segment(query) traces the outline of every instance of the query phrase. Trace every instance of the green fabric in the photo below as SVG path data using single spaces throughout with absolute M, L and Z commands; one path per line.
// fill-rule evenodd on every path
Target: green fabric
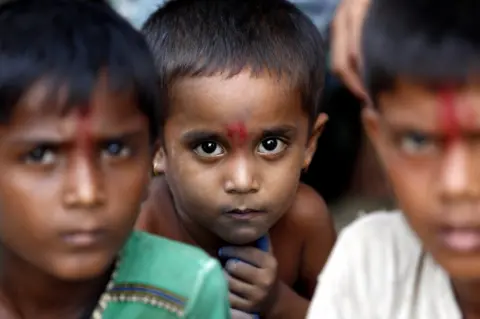
M 119 319 L 180 318 L 219 319 L 230 318 L 230 314 L 226 282 L 220 264 L 204 252 L 194 247 L 141 232 L 134 232 L 124 247 L 114 281 L 114 287 L 108 291 L 108 296 L 112 298 L 108 303 L 103 315 L 103 319 Z M 152 299 L 155 305 L 149 304 Z

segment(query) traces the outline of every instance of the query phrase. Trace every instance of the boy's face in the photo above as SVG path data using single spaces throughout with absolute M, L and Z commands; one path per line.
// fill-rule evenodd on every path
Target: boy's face
M 480 279 L 480 88 L 479 84 L 456 88 L 446 88 L 442 90 L 433 90 L 401 80 L 391 92 L 384 93 L 379 96 L 379 112 L 368 108 L 364 113 L 364 121 L 367 130 L 382 160 L 400 204 L 411 225 L 422 241 L 424 246 L 449 273 L 454 279 Z
M 106 81 L 99 81 L 86 112 L 72 111 L 62 116 L 54 104 L 49 106 L 46 87 L 41 83 L 34 86 L 17 105 L 8 124 L 0 126 L 0 219 L 0 237 L 8 258 L 26 263 L 53 276 L 66 280 L 82 280 L 100 275 L 108 268 L 131 231 L 141 202 L 145 195 L 151 163 L 147 119 L 139 110 L 131 94 L 108 91 Z M 58 97 L 62 100 L 62 90 Z
M 314 125 L 313 134 L 309 135 L 307 114 L 302 110 L 300 94 L 278 79 L 265 75 L 254 78 L 248 70 L 228 79 L 223 75 L 208 77 L 187 78 L 177 81 L 170 90 L 170 113 L 164 129 L 165 144 L 156 155 L 154 165 L 156 171 L 164 171 L 173 195 L 177 210 L 186 218 L 232 244 L 247 244 L 263 236 L 290 206 L 295 196 L 302 168 L 307 168 L 315 151 L 317 139 L 326 116 L 322 115 Z

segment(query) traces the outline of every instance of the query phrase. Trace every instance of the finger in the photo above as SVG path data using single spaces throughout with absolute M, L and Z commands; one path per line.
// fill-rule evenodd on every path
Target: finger
M 344 79 L 351 91 L 357 96 L 363 99 L 365 99 L 367 95 L 365 91 L 361 74 L 361 67 L 362 63 L 361 52 L 361 47 L 363 27 L 365 17 L 369 4 L 369 0 L 357 0 L 354 5 L 350 6 L 349 19 L 349 26 L 348 26 L 350 35 L 349 40 L 349 51 L 348 56 L 350 68 L 347 74 L 344 75 Z
M 368 98 L 368 96 L 364 87 L 362 78 L 356 62 L 352 62 L 350 69 L 344 71 L 344 72 L 341 76 L 343 81 L 345 85 L 351 92 L 353 94 L 359 99 L 364 100 Z
M 366 13 L 369 6 L 369 1 L 365 0 L 357 0 L 350 8 L 349 30 L 351 35 L 349 45 L 350 56 L 359 64 L 360 59 L 361 43 L 363 28 Z
M 232 276 L 229 276 L 227 280 L 229 289 L 229 291 L 240 297 L 253 301 L 259 299 L 260 295 L 257 290 L 259 288 L 257 288 L 253 285 L 242 280 L 240 280 Z
M 252 285 L 256 287 L 255 293 L 250 294 L 250 298 L 262 298 L 258 295 L 259 291 L 256 289 L 268 290 L 274 282 L 276 278 L 276 267 L 271 269 L 260 269 L 240 261 L 230 260 L 226 263 L 226 268 L 229 274 L 233 277 L 240 280 Z
M 220 257 L 227 257 L 240 259 L 240 260 L 251 264 L 260 268 L 264 268 L 268 267 L 271 263 L 272 256 L 268 252 L 264 252 L 254 247 L 225 247 L 220 250 Z
M 346 1 L 343 1 L 340 5 L 336 12 L 332 25 L 331 34 L 331 42 L 330 46 L 331 52 L 331 68 L 332 72 L 340 76 L 348 66 L 348 18 L 346 8 Z
M 246 299 L 236 295 L 235 294 L 230 292 L 229 295 L 229 301 L 232 308 L 249 313 L 254 312 L 252 309 L 252 304 Z
M 231 318 L 234 319 L 252 319 L 253 317 L 252 315 L 241 311 L 236 309 L 231 309 Z
M 230 276 L 232 276 L 245 282 L 251 284 L 255 284 L 258 280 L 260 269 L 247 263 L 237 260 L 233 260 L 231 259 L 225 264 L 225 268 Z
M 352 39 L 351 29 L 353 25 L 351 14 L 351 7 L 357 5 L 356 2 L 361 0 L 350 1 L 348 0 L 344 0 L 336 14 L 332 27 L 331 54 L 331 64 L 332 72 L 338 76 L 352 93 L 358 97 L 363 99 L 366 96 L 362 83 L 360 76 L 359 76 L 355 59 L 351 54 L 350 42 L 359 40 Z

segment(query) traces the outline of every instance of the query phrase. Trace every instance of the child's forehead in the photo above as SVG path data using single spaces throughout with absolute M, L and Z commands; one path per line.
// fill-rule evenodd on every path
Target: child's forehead
M 66 84 L 55 82 L 49 79 L 41 79 L 35 83 L 25 91 L 13 108 L 12 117 L 39 117 L 52 116 L 63 117 L 72 112 L 82 112 L 88 109 L 88 113 L 94 115 L 100 113 L 106 114 L 111 117 L 117 117 L 123 114 L 126 116 L 139 110 L 133 90 L 116 91 L 111 89 L 106 82 L 100 81 L 93 87 L 90 90 L 86 89 L 81 92 L 75 91 Z
M 474 82 L 463 85 L 456 85 L 430 86 L 417 82 L 403 80 L 399 80 L 391 90 L 381 94 L 379 97 L 380 110 L 389 118 L 400 120 L 405 117 L 425 124 L 432 123 L 438 124 L 440 117 L 444 115 L 445 108 L 452 108 L 455 116 L 461 122 L 467 122 L 472 123 L 472 119 L 479 119 L 475 121 L 480 123 L 480 83 Z
M 172 107 L 174 107 L 173 112 L 181 112 L 198 113 L 198 115 L 209 113 L 213 115 L 224 114 L 232 112 L 240 115 L 260 113 L 265 112 L 286 112 L 297 109 L 301 103 L 301 95 L 299 90 L 286 80 L 278 77 L 267 74 L 263 74 L 256 76 L 252 75 L 250 71 L 246 71 L 230 77 L 222 74 L 210 76 L 194 77 L 184 78 L 177 81 L 172 86 L 169 93 Z

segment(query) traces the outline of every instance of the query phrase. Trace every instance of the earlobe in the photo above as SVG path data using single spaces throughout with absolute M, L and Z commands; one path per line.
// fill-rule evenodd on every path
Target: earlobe
M 317 147 L 317 143 L 318 139 L 323 131 L 325 125 L 328 120 L 328 115 L 324 113 L 320 113 L 318 116 L 312 127 L 312 132 L 307 142 L 307 146 L 305 150 L 304 161 L 302 166 L 302 170 L 305 171 L 307 170 L 312 160 L 315 153 Z
M 163 148 L 164 147 L 159 147 L 155 153 L 153 160 L 153 169 L 154 175 L 160 175 L 165 173 L 166 165 L 166 159 L 165 152 Z
M 378 112 L 372 107 L 365 107 L 362 111 L 362 119 L 363 125 L 367 135 L 374 146 L 378 149 L 379 140 L 380 136 L 379 131 L 379 116 Z

